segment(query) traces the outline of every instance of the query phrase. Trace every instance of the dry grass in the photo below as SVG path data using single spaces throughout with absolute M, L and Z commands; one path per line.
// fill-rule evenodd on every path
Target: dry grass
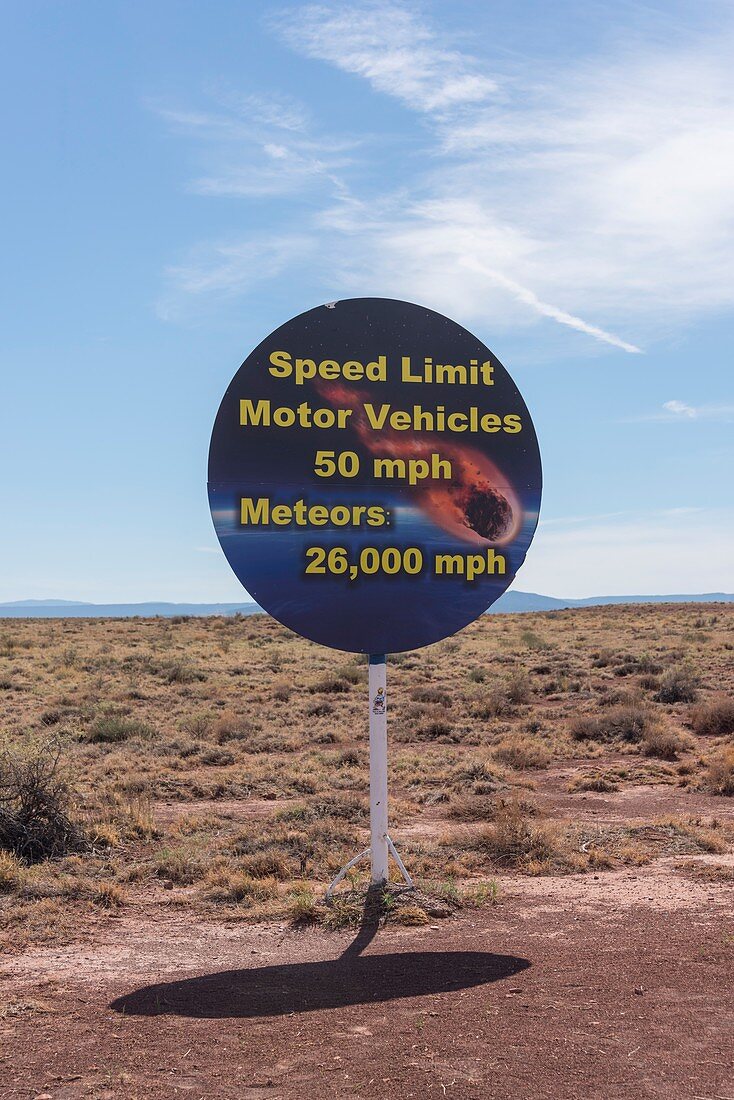
M 696 880 L 717 884 L 729 884 L 734 883 L 734 867 L 725 864 L 713 863 L 690 860 L 677 866 L 676 870 L 686 877 Z
M 730 747 L 713 757 L 708 765 L 705 775 L 704 783 L 714 794 L 729 796 L 734 795 L 734 747 Z
M 619 791 L 619 783 L 607 776 L 598 774 L 589 776 L 577 776 L 569 785 L 569 791 L 590 791 L 600 793 L 609 793 Z
M 686 666 L 670 669 L 666 672 L 660 681 L 658 690 L 655 696 L 656 701 L 669 704 L 694 702 L 698 696 L 699 678 L 690 666 Z
M 579 716 L 571 721 L 570 730 L 572 738 L 577 741 L 624 742 L 633 744 L 641 742 L 651 720 L 649 709 L 633 703 L 614 707 L 599 714 Z
M 728 736 L 734 734 L 734 698 L 718 697 L 696 707 L 691 711 L 691 725 L 696 734 L 706 736 Z
M 137 903 L 183 906 L 204 916 L 344 920 L 319 905 L 324 886 L 347 859 L 367 845 L 367 664 L 308 644 L 265 616 L 229 619 L 8 621 L 0 625 L 0 734 L 14 761 L 28 760 L 52 738 L 62 749 L 58 774 L 67 841 L 35 850 L 0 839 L 0 939 L 13 946 L 77 934 L 80 923 Z M 609 797 L 631 784 L 670 784 L 723 795 L 732 793 L 734 766 L 730 745 L 709 741 L 732 734 L 734 607 L 599 607 L 533 615 L 485 617 L 445 643 L 390 659 L 391 811 L 393 830 L 412 872 L 457 896 L 490 899 L 488 883 L 499 873 L 566 873 L 653 858 L 666 847 L 695 843 L 678 832 L 607 834 L 587 842 L 553 805 L 561 795 L 601 792 Z M 26 822 L 41 828 L 44 814 L 26 804 Z M 705 614 L 705 639 L 696 623 Z M 402 920 L 423 919 L 407 910 Z
M 643 733 L 641 744 L 641 750 L 644 755 L 670 761 L 677 760 L 682 752 L 692 747 L 691 741 L 679 732 L 662 722 L 648 723 Z
M 518 770 L 547 768 L 553 756 L 548 748 L 538 739 L 525 736 L 515 736 L 500 742 L 493 752 L 494 757 L 501 763 Z
M 554 823 L 536 821 L 526 815 L 521 807 L 510 805 L 497 815 L 495 821 L 481 830 L 476 836 L 475 844 L 488 858 L 493 865 L 500 866 L 526 868 L 562 860 L 564 849 L 558 828 Z

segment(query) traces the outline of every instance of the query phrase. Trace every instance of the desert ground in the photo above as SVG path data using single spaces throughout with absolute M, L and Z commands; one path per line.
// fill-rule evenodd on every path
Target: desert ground
M 393 887 L 365 908 L 366 867 L 356 868 L 327 907 L 323 891 L 341 866 L 367 844 L 367 661 L 309 644 L 265 616 L 175 620 L 16 620 L 0 623 L 0 1089 L 2 1097 L 44 1100 L 163 1098 L 270 1100 L 351 1097 L 734 1100 L 734 605 L 606 606 L 540 614 L 486 616 L 449 641 L 388 659 L 392 835 L 418 887 L 413 893 Z

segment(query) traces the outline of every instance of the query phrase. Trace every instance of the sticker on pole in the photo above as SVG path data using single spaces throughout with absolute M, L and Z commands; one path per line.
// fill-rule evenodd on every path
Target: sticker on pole
M 231 568 L 259 606 L 286 626 L 317 643 L 352 652 L 383 653 L 419 648 L 449 636 L 481 615 L 508 587 L 523 562 L 537 524 L 543 478 L 535 429 L 519 392 L 503 365 L 480 340 L 452 320 L 423 307 L 395 300 L 363 298 L 319 306 L 283 324 L 249 355 L 229 385 L 216 417 L 209 453 L 209 500 L 216 532 Z

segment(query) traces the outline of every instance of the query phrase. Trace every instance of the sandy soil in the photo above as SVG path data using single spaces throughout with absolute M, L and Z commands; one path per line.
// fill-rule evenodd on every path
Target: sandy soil
M 734 886 L 690 880 L 680 868 L 688 861 L 675 857 L 638 870 L 557 878 L 503 877 L 501 903 L 421 928 L 384 928 L 354 945 L 354 934 L 196 921 L 168 905 L 100 919 L 85 942 L 31 950 L 2 964 L 0 1039 L 3 1097 L 62 1100 L 190 1097 L 194 1100 L 307 1100 L 318 1097 L 546 1098 L 552 1100 L 628 1098 L 734 1098 Z M 697 857 L 696 863 L 732 864 L 731 856 Z

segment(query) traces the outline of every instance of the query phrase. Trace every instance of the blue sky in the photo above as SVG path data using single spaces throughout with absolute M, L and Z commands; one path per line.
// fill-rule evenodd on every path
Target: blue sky
M 366 295 L 405 298 L 444 312 L 480 335 L 511 371 L 533 414 L 543 454 L 546 485 L 541 525 L 516 587 L 568 597 L 602 593 L 734 591 L 732 480 L 734 244 L 734 17 L 730 4 L 485 2 L 310 5 L 72 0 L 64 5 L 29 0 L 4 6 L 3 193 L 1 480 L 0 600 L 49 597 L 97 600 L 237 600 L 242 592 L 216 544 L 206 500 L 206 454 L 213 417 L 231 376 L 255 344 L 284 320 L 325 300 Z

